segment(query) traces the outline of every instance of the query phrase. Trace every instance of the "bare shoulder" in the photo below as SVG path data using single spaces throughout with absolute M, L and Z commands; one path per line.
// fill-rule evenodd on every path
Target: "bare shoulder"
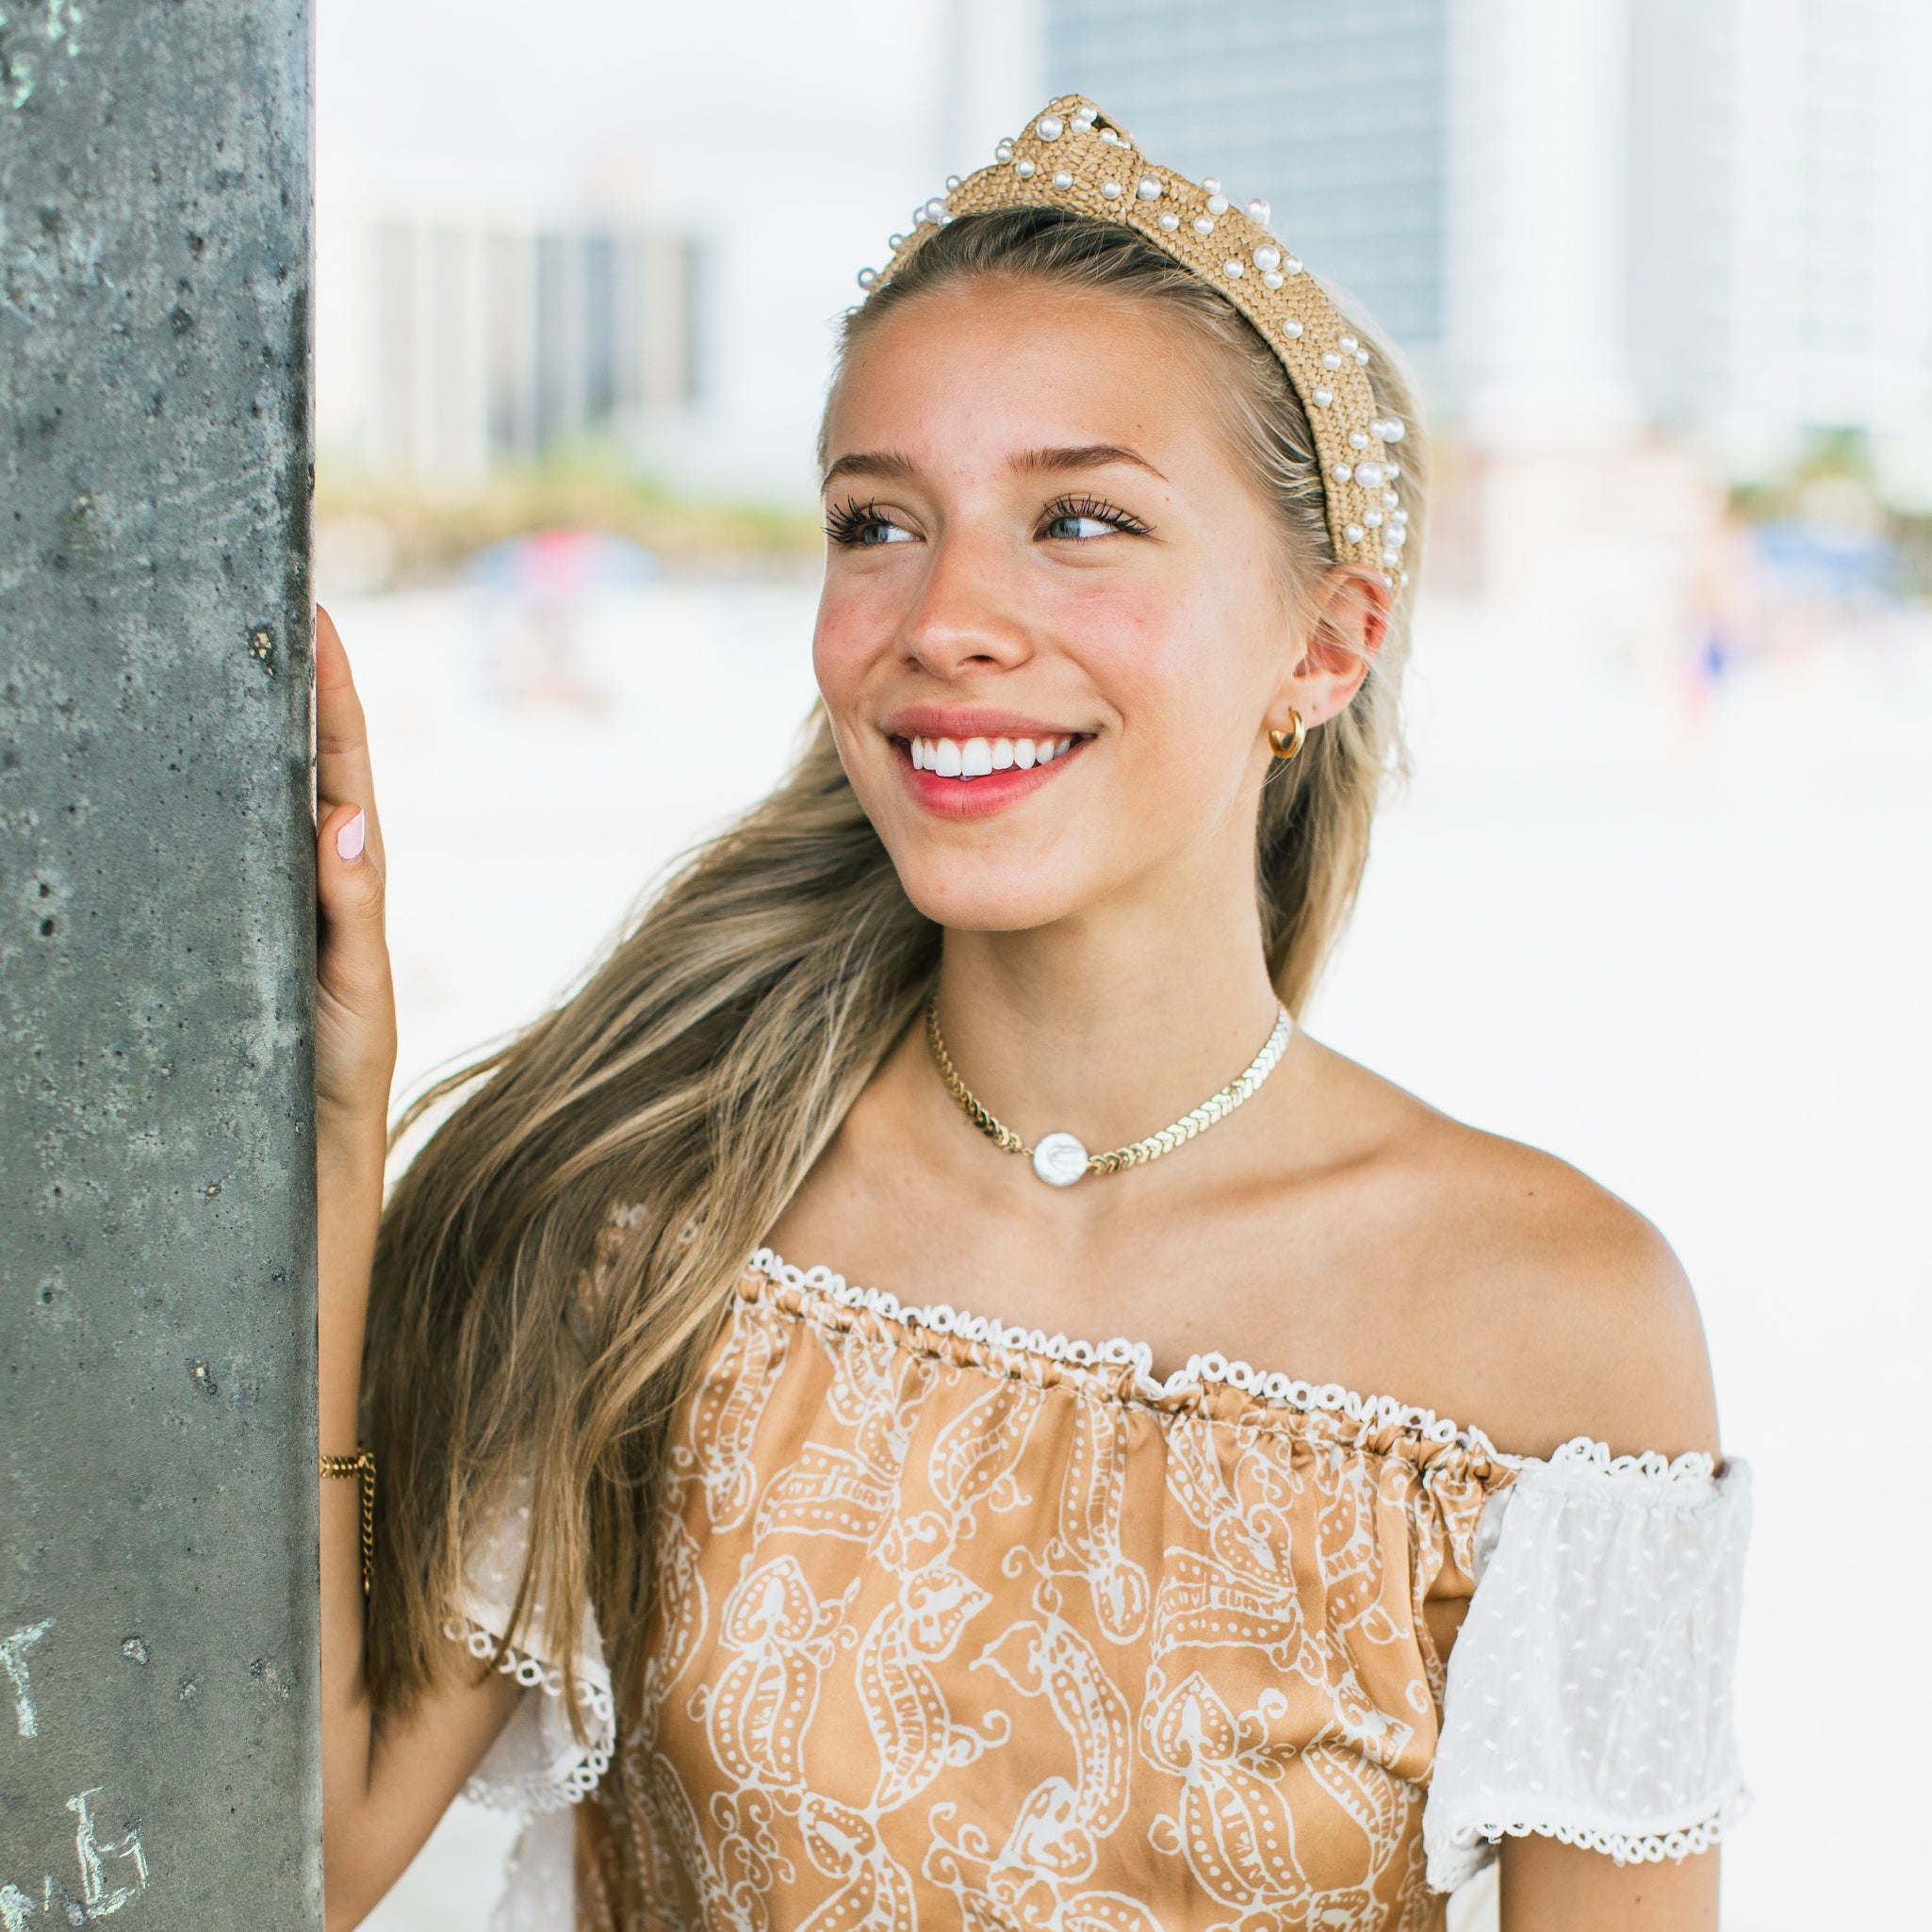
M 1701 1319 L 1686 1275 L 1663 1236 L 1638 1211 L 1564 1160 L 1456 1121 L 1340 1056 L 1329 1055 L 1321 1078 L 1347 1092 L 1366 1130 L 1359 1183 L 1377 1203 L 1382 1269 L 1408 1334 L 1430 1353 L 1426 1381 L 1445 1398 L 1433 1405 L 1484 1430 L 1501 1448 L 1540 1456 L 1578 1434 L 1607 1442 L 1615 1453 L 1717 1449 L 1716 1411 Z

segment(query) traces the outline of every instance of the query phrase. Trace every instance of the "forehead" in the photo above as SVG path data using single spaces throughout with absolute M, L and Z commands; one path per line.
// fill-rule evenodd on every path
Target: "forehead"
M 1186 328 L 1142 299 L 1006 278 L 983 277 L 923 292 L 885 314 L 856 342 L 842 369 L 827 418 L 827 459 L 855 449 L 892 447 L 929 458 L 940 446 L 961 456 L 976 447 L 1115 444 L 1207 447 L 1215 438 L 1206 401 L 1203 351 Z

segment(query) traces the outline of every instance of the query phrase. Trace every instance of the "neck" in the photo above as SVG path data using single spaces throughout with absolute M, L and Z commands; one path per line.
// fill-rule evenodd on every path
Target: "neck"
M 1159 1130 L 1238 1075 L 1260 1048 L 1274 1023 L 1277 1000 L 1267 974 L 1259 920 L 1252 891 L 1163 893 L 1158 903 L 1108 904 L 1043 928 L 1015 933 L 947 931 L 940 979 L 940 1009 L 947 1048 L 961 1077 L 985 1105 L 1029 1142 L 1051 1131 L 1071 1131 L 1095 1153 Z

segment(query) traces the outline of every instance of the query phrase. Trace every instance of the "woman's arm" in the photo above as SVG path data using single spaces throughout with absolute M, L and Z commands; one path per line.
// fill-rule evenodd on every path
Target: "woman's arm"
M 394 1006 L 384 925 L 384 861 L 364 720 L 340 640 L 326 612 L 318 611 L 316 651 L 319 922 L 316 1054 L 319 1224 L 319 1418 L 323 1454 L 354 1454 L 366 1311 L 383 1191 L 395 1036 Z M 412 1860 L 515 1709 L 520 1688 L 502 1676 L 476 1684 L 467 1653 L 452 1643 L 448 1673 L 401 1726 L 373 1724 L 365 1673 L 359 1483 L 328 1478 L 320 1482 L 321 1663 L 325 1899 L 328 1932 L 343 1932 L 360 1923 Z
M 1500 1932 L 1717 1932 L 1720 1854 L 1714 1849 L 1676 1861 L 1617 1865 L 1604 1854 L 1533 1836 L 1505 1841 L 1500 1850 Z

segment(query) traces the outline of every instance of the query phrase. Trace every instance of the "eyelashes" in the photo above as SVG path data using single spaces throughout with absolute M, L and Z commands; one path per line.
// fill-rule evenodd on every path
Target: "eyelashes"
M 892 528 L 879 514 L 875 501 L 868 501 L 861 505 L 856 499 L 848 497 L 843 503 L 828 510 L 825 525 L 827 537 L 835 545 L 856 547 L 876 540 L 869 537 L 871 530 Z
M 1050 532 L 1055 524 L 1070 521 L 1093 521 L 1123 533 L 1139 536 L 1152 535 L 1151 527 L 1121 507 L 1090 496 L 1068 496 L 1047 505 L 1041 522 L 1042 533 Z M 1089 538 L 1072 541 L 1093 541 Z
M 1040 537 L 1071 542 L 1092 542 L 1095 538 L 1055 533 L 1056 526 L 1083 522 L 1102 524 L 1110 532 L 1143 537 L 1152 535 L 1152 527 L 1120 506 L 1089 495 L 1069 495 L 1044 505 L 1036 534 Z M 874 499 L 861 502 L 854 497 L 848 498 L 827 511 L 825 532 L 831 544 L 845 548 L 873 547 L 894 540 L 890 532 L 910 540 L 912 533 L 882 513 Z

